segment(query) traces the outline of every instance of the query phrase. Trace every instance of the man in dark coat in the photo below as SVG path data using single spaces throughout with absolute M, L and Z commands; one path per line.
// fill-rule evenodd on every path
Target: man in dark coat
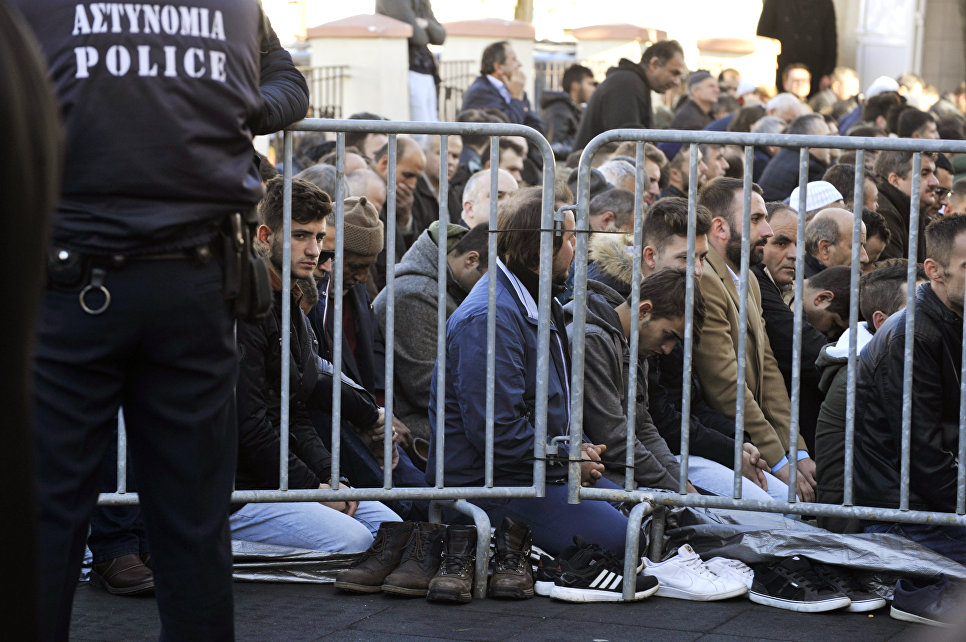
M 776 39 L 781 42 L 781 52 L 777 59 L 776 86 L 781 87 L 781 71 L 792 63 L 805 63 L 811 72 L 811 95 L 821 90 L 824 79 L 832 74 L 837 61 L 837 38 L 835 8 L 832 0 L 765 0 L 757 28 L 757 35 Z
M 760 184 L 766 201 L 783 201 L 789 197 L 795 187 L 799 185 L 799 153 L 798 149 L 783 148 L 769 162 L 761 176 Z M 786 133 L 793 134 L 828 136 L 830 132 L 828 125 L 822 116 L 817 114 L 806 114 L 795 119 L 790 125 Z M 829 150 L 825 148 L 809 148 L 808 182 L 821 180 L 829 164 Z
M 883 218 L 890 233 L 889 242 L 878 258 L 882 260 L 892 258 L 908 258 L 908 250 L 912 185 L 912 152 L 880 151 L 876 157 L 875 172 L 880 178 L 878 185 L 878 212 Z M 917 262 L 923 262 L 928 253 L 925 245 L 926 209 L 936 201 L 935 189 L 939 184 L 935 174 L 935 162 L 931 156 L 923 154 L 921 163 L 920 184 L 920 193 L 919 239 L 917 250 Z
M 704 129 L 713 122 L 712 110 L 718 98 L 719 90 L 717 82 L 711 74 L 703 69 L 690 74 L 687 82 L 688 90 L 688 98 L 677 110 L 671 124 L 671 129 L 696 130 Z
M 583 111 L 583 106 L 590 98 L 596 87 L 596 83 L 591 69 L 575 63 L 565 70 L 562 81 L 563 91 L 544 91 L 541 100 L 541 116 L 545 124 L 547 137 L 558 159 L 565 159 L 573 150 L 573 144 Z
M 408 41 L 409 61 L 410 120 L 417 121 L 438 121 L 437 88 L 440 79 L 435 58 L 428 48 L 427 44 L 442 45 L 446 37 L 446 30 L 436 19 L 433 13 L 430 0 L 377 0 L 374 13 L 386 15 L 409 24 L 413 29 L 413 34 Z
M 609 69 L 606 78 L 595 91 L 588 104 L 574 143 L 574 150 L 583 149 L 592 138 L 605 131 L 618 128 L 652 128 L 654 123 L 651 101 L 651 91 L 662 93 L 679 84 L 686 70 L 682 48 L 675 40 L 658 42 L 646 49 L 639 64 L 622 58 L 616 67 Z
M 966 215 L 953 215 L 937 220 L 925 230 L 929 251 L 924 266 L 929 282 L 921 286 L 916 294 L 911 403 L 911 455 L 909 459 L 909 508 L 914 510 L 954 512 L 957 506 L 958 474 L 958 439 L 964 287 L 966 283 Z M 859 357 L 856 390 L 856 413 L 854 459 L 856 501 L 860 505 L 896 508 L 900 501 L 903 385 L 908 307 L 888 318 Z M 960 563 L 966 563 L 966 530 L 962 526 L 885 523 L 868 524 L 865 532 L 889 532 L 902 535 Z

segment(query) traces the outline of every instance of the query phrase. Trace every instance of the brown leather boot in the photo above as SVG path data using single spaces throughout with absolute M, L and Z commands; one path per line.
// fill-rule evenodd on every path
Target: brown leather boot
M 466 603 L 471 601 L 475 567 L 475 557 L 477 541 L 477 532 L 475 526 L 449 525 L 446 530 L 446 539 L 443 559 L 436 575 L 429 583 L 427 599 L 433 601 Z
M 418 523 L 412 532 L 403 554 L 399 565 L 385 580 L 382 586 L 383 592 L 405 596 L 422 597 L 427 595 L 429 584 L 438 571 L 441 562 L 446 529 L 444 525 L 429 523 Z
M 384 580 L 397 566 L 416 523 L 408 522 L 382 522 L 374 541 L 360 559 L 348 569 L 341 571 L 337 576 L 335 587 L 349 592 L 360 593 L 374 593 L 380 591 Z
M 532 566 L 530 559 L 532 543 L 532 533 L 527 525 L 506 516 L 496 532 L 496 553 L 494 559 L 495 569 L 489 581 L 489 595 L 495 598 L 518 599 L 528 599 L 534 597 L 534 584 Z
M 152 570 L 143 563 L 138 554 L 133 553 L 102 562 L 92 563 L 91 580 L 92 584 L 103 588 L 110 593 L 116 595 L 128 596 L 145 595 L 153 593 L 154 589 L 154 582 Z

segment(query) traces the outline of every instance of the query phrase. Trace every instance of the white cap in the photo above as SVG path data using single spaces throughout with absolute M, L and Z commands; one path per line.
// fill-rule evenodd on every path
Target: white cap
M 879 94 L 891 91 L 898 91 L 899 85 L 896 80 L 887 76 L 880 76 L 874 80 L 870 86 L 866 90 L 865 95 L 866 99 L 870 98 Z
M 744 95 L 755 91 L 756 87 L 753 83 L 747 80 L 743 79 L 739 81 L 739 83 L 736 92 L 736 96 L 740 97 Z
M 841 193 L 830 183 L 826 181 L 816 181 L 807 183 L 806 200 L 806 212 L 811 212 L 825 207 L 837 201 L 844 199 Z M 789 206 L 798 213 L 800 188 L 796 186 L 789 197 Z

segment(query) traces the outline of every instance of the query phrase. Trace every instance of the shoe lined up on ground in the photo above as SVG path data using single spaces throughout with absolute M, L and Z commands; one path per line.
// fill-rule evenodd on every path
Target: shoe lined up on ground
M 720 576 L 731 577 L 745 584 L 748 590 L 752 588 L 754 577 L 754 571 L 746 564 L 738 560 L 721 557 L 714 557 L 704 561 L 707 567 Z
M 549 592 L 550 598 L 571 602 L 604 602 L 623 601 L 624 579 L 623 561 L 595 544 L 588 544 L 578 536 L 574 538 L 574 547 L 567 547 L 556 560 L 551 560 L 544 566 L 540 576 L 542 595 L 546 592 L 547 583 L 552 579 L 553 585 Z M 654 594 L 658 589 L 658 581 L 654 578 L 638 573 L 634 578 L 634 596 L 631 601 L 641 600 Z
M 429 583 L 427 599 L 431 601 L 463 603 L 472 601 L 472 591 L 475 574 L 475 566 L 477 543 L 477 532 L 474 526 L 451 525 L 446 527 L 446 534 L 443 558 L 437 573 Z
M 966 594 L 961 585 L 956 585 L 943 575 L 938 578 L 922 579 L 902 578 L 898 580 L 894 592 L 890 615 L 893 619 L 935 626 L 948 627 L 952 625 L 953 620 L 961 611 L 961 603 Z
M 817 573 L 809 560 L 798 555 L 777 561 L 759 564 L 755 566 L 753 585 L 748 594 L 752 602 L 798 612 L 824 612 L 850 607 L 851 601 L 848 595 L 835 588 L 830 587 Z
M 148 595 L 153 593 L 154 589 L 153 571 L 138 554 L 132 553 L 109 560 L 92 563 L 90 579 L 91 583 L 104 589 L 113 595 L 130 596 Z
M 534 597 L 534 580 L 531 560 L 532 540 L 532 533 L 527 525 L 506 516 L 495 534 L 496 553 L 493 559 L 493 572 L 489 580 L 488 595 L 493 598 L 510 599 L 528 599 Z
M 471 602 L 477 551 L 477 532 L 474 526 L 452 525 L 448 526 L 422 522 L 383 522 L 370 546 L 352 566 L 337 575 L 335 587 L 348 592 L 363 594 L 381 592 L 408 597 L 425 597 L 432 601 L 466 603 Z M 513 599 L 528 599 L 534 596 L 533 568 L 531 561 L 532 533 L 526 524 L 505 517 L 495 534 L 496 552 L 493 558 L 494 571 L 489 580 L 489 595 L 496 598 Z
M 678 548 L 676 555 L 662 562 L 653 562 L 645 557 L 642 559 L 643 573 L 657 579 L 659 583 L 657 596 L 696 601 L 711 601 L 727 599 L 743 595 L 749 591 L 746 581 L 734 574 L 720 575 L 708 567 L 687 543 Z
M 868 590 L 844 568 L 831 565 L 813 563 L 813 567 L 817 574 L 828 585 L 849 597 L 850 603 L 846 610 L 852 612 L 867 612 L 879 609 L 886 605 L 886 600 L 878 595 Z

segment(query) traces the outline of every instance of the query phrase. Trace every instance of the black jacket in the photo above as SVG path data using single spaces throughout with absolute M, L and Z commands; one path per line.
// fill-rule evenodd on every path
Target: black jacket
M 794 313 L 784 301 L 777 286 L 765 272 L 762 264 L 751 267 L 753 274 L 757 277 L 761 292 L 762 310 L 769 342 L 788 391 L 791 397 L 792 359 L 792 345 L 794 333 Z M 823 347 L 830 343 L 830 339 L 812 326 L 804 318 L 801 351 L 799 434 L 809 449 L 813 445 L 817 418 L 824 396 L 819 387 L 820 376 L 815 363 Z
M 254 322 L 237 321 L 237 340 L 241 357 L 237 392 L 239 447 L 236 489 L 273 489 L 279 487 L 281 366 L 281 291 L 275 291 L 273 309 L 261 320 Z M 307 410 L 307 404 L 318 380 L 316 356 L 312 349 L 312 335 L 294 297 L 292 301 L 290 363 L 289 484 L 292 489 L 316 488 L 329 480 L 331 464 L 330 455 L 317 434 Z
M 342 346 L 342 371 L 354 381 L 360 384 L 371 393 L 383 390 L 384 370 L 376 361 L 375 350 L 376 320 L 365 284 L 358 284 L 344 293 L 343 309 L 350 308 L 353 321 L 352 328 L 348 330 L 354 334 L 356 344 L 355 351 L 351 349 L 346 332 L 347 328 L 343 328 Z M 308 317 L 315 335 L 319 342 L 319 354 L 324 359 L 332 362 L 335 308 L 334 296 L 329 296 L 329 277 L 318 280 L 319 302 L 310 312 Z
M 890 241 L 880 255 L 879 260 L 895 258 L 908 259 L 908 250 L 911 198 L 886 181 L 881 181 L 878 185 L 879 195 L 877 212 L 884 218 L 886 226 L 890 231 Z M 920 208 L 918 241 L 917 246 L 917 262 L 922 263 L 926 258 L 925 235 L 925 229 L 927 222 L 924 212 L 924 208 Z
M 653 113 L 651 101 L 651 90 L 642 66 L 622 57 L 617 66 L 609 69 L 604 80 L 593 93 L 587 105 L 574 142 L 574 150 L 583 149 L 592 138 L 605 131 L 620 128 L 653 128 Z
M 17 0 L 13 4 L 24 13 L 42 48 L 63 115 L 67 150 L 60 201 L 51 230 L 55 243 L 87 253 L 105 255 L 163 252 L 200 244 L 212 238 L 216 224 L 227 214 L 255 206 L 264 193 L 252 153 L 251 134 L 271 132 L 305 116 L 308 105 L 308 88 L 255 2 L 200 0 L 191 3 L 197 22 L 176 23 L 174 30 L 143 30 L 143 18 L 132 23 L 123 10 L 112 19 L 102 5 L 44 0 Z M 108 53 L 115 47 L 129 55 L 118 55 L 120 75 L 110 73 Z M 81 68 L 77 60 L 92 62 Z M 190 75 L 184 61 L 192 65 Z
M 781 149 L 771 160 L 762 173 L 759 183 L 763 191 L 763 197 L 766 202 L 779 201 L 785 201 L 799 184 L 799 151 L 795 149 Z M 809 154 L 808 177 L 809 182 L 821 180 L 827 168 L 826 164 Z
M 564 159 L 574 150 L 573 144 L 576 136 L 582 112 L 581 108 L 576 104 L 568 93 L 561 91 L 546 91 L 542 94 L 541 103 L 541 116 L 545 126 L 547 137 L 557 158 Z
M 445 42 L 446 30 L 435 17 L 429 0 L 377 0 L 374 13 L 386 15 L 409 24 L 413 30 L 413 35 L 408 39 L 410 69 L 415 72 L 434 76 L 438 79 L 437 66 L 433 54 L 428 50 L 427 44 L 441 45 Z M 418 21 L 419 17 L 426 20 L 426 27 L 421 27 Z
M 777 61 L 776 86 L 781 87 L 781 72 L 787 64 L 804 63 L 810 68 L 812 81 L 810 93 L 816 93 L 822 76 L 831 74 L 837 62 L 837 39 L 835 9 L 832 0 L 765 0 L 757 28 L 757 35 L 778 39 L 782 45 Z
M 803 275 L 804 279 L 808 279 L 817 274 L 825 270 L 827 266 L 814 256 L 807 253 L 804 256 L 804 266 Z M 761 277 L 758 278 L 761 282 Z
M 911 420 L 910 509 L 951 512 L 956 510 L 958 433 L 961 364 L 962 320 L 939 300 L 929 283 L 919 287 L 916 298 Z M 857 401 L 854 453 L 856 499 L 861 506 L 898 507 L 900 491 L 901 423 L 906 317 L 907 311 L 903 310 L 890 317 L 859 356 L 856 391 Z
M 671 129 L 686 130 L 702 130 L 713 122 L 711 114 L 701 109 L 695 102 L 688 98 L 684 102 L 676 111 L 673 119 L 671 123 Z

